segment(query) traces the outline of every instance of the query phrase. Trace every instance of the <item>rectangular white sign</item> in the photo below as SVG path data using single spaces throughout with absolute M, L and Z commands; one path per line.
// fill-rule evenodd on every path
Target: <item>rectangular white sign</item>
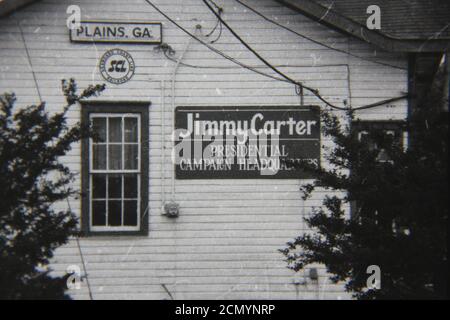
M 70 30 L 70 40 L 73 42 L 93 42 L 97 43 L 101 42 L 106 43 L 130 43 L 153 44 L 160 44 L 162 41 L 162 23 L 146 22 L 119 22 L 97 21 L 82 21 L 79 27 L 72 30 Z

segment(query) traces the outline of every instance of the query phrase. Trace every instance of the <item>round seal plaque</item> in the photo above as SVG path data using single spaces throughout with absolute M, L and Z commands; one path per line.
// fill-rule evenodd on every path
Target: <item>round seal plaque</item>
M 121 49 L 111 49 L 104 54 L 101 59 L 99 66 L 101 74 L 105 80 L 111 83 L 116 84 L 122 84 L 130 80 L 134 74 L 135 70 L 135 64 L 133 59 L 131 55 L 127 52 Z

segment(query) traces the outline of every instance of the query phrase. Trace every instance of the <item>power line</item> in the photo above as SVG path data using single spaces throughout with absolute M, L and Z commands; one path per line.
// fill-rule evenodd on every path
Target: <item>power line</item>
M 301 83 L 296 81 L 277 69 L 266 60 L 257 52 L 252 48 L 225 22 L 219 14 L 217 14 L 207 1 L 208 0 L 202 0 L 204 3 L 214 14 L 221 22 L 232 34 L 237 39 L 250 51 L 261 61 L 268 67 L 281 76 L 287 80 L 293 83 L 298 85 L 303 86 Z
M 191 64 L 183 62 L 179 62 L 180 65 L 190 68 L 199 69 L 217 69 L 230 70 L 243 68 L 240 66 L 221 66 L 205 65 L 201 65 Z M 174 56 L 176 52 L 170 45 L 166 44 L 155 47 L 155 51 L 162 51 L 165 57 L 169 60 L 177 64 L 179 60 L 176 58 Z M 303 65 L 283 64 L 279 64 L 274 67 L 281 68 L 303 68 L 301 67 L 307 68 L 312 66 Z M 248 68 L 255 69 L 268 68 L 264 65 L 248 65 Z M 318 65 L 317 67 L 343 66 L 347 66 L 347 64 L 329 64 L 325 65 Z
M 305 89 L 309 91 L 314 94 L 317 98 L 330 107 L 334 109 L 345 111 L 350 110 L 345 107 L 340 107 L 333 104 L 328 101 L 321 95 L 320 95 L 318 90 L 304 85 L 300 82 L 295 80 L 288 76 L 284 73 L 279 70 L 271 64 L 257 52 L 238 35 L 222 18 L 219 14 L 216 13 L 206 0 L 202 0 L 205 4 L 231 33 L 238 40 L 261 61 L 271 69 L 285 79 L 294 84 L 300 87 L 301 90 Z M 356 108 L 350 108 L 354 110 L 362 109 L 366 109 L 378 106 L 379 102 L 374 104 L 372 104 Z M 394 100 L 401 99 L 405 98 L 403 97 L 393 98 Z
M 80 258 L 83 268 L 84 276 L 86 280 L 87 287 L 90 300 L 93 300 L 93 296 L 92 291 L 89 280 L 88 275 L 86 264 L 82 250 L 79 239 L 78 233 L 75 237 Z M 69 198 L 67 196 L 66 201 L 68 206 L 69 212 L 73 212 Z M 63 185 L 64 191 L 68 194 L 68 190 L 66 186 L 67 185 Z M 62 174 L 60 171 L 60 176 L 62 179 Z
M 332 108 L 339 110 L 346 111 L 350 109 L 333 105 L 320 95 L 317 90 L 306 86 L 299 82 L 294 80 L 283 73 L 269 63 L 256 52 L 237 35 L 223 20 L 204 0 L 205 3 L 218 18 L 227 28 L 231 32 L 251 51 L 262 61 L 270 68 L 283 77 L 281 78 L 264 73 L 249 66 L 229 56 L 217 49 L 211 46 L 197 37 L 193 34 L 184 28 L 168 16 L 149 0 L 144 0 L 168 20 L 184 32 L 213 51 L 227 59 L 243 67 L 244 68 L 269 78 L 276 80 L 294 84 L 302 87 L 313 93 L 313 94 L 323 102 Z
M 200 39 L 189 31 L 184 28 L 166 14 L 162 11 L 155 5 L 149 0 L 144 0 L 152 7 L 169 21 L 185 33 L 199 42 L 205 46 L 212 51 L 220 55 L 226 59 L 246 69 L 254 72 L 266 77 L 276 80 L 291 83 L 288 80 L 267 74 L 261 71 L 255 69 L 235 59 L 215 48 L 204 41 Z
M 220 23 L 221 25 L 220 20 L 217 19 L 217 21 L 215 25 L 212 30 L 205 35 L 205 37 L 210 37 L 215 31 L 219 25 Z
M 175 57 L 176 51 L 167 43 L 162 43 L 162 44 L 154 47 L 154 51 L 158 52 L 162 51 L 165 57 L 169 60 L 175 63 L 178 63 L 183 66 L 196 69 L 217 69 L 230 70 L 242 68 L 240 65 L 232 66 L 225 66 L 203 65 L 192 64 L 181 62 Z M 289 64 L 278 64 L 274 67 L 281 68 L 310 68 L 314 66 L 309 65 Z M 348 68 L 348 64 L 321 64 L 314 67 L 337 67 L 343 66 Z M 267 68 L 265 65 L 246 65 L 252 69 L 260 69 Z
M 213 5 L 219 12 L 224 10 L 219 6 L 212 0 L 208 0 L 209 2 L 213 4 Z
M 222 23 L 219 20 L 219 31 L 218 36 L 213 40 L 209 42 L 212 44 L 213 44 L 218 41 L 221 37 L 223 29 Z
M 285 26 L 272 19 L 269 18 L 247 4 L 244 3 L 240 0 L 234 0 L 248 9 L 264 19 L 272 23 L 300 37 L 308 40 L 314 43 L 332 50 L 342 53 L 347 54 L 351 56 L 359 59 L 377 64 L 403 70 L 407 70 L 403 67 L 402 67 L 379 61 L 374 60 L 357 55 L 345 50 L 334 47 L 321 42 L 310 37 L 300 33 Z
M 90 297 L 90 300 L 93 300 L 92 290 L 91 289 L 87 272 L 86 265 L 81 247 L 78 236 L 77 234 L 76 239 L 77 245 L 83 268 L 87 285 L 89 297 Z
M 166 58 L 175 63 L 178 63 L 186 67 L 200 69 L 233 69 L 236 67 L 218 66 L 208 66 L 196 65 L 180 62 L 176 58 L 171 57 L 171 53 L 170 49 L 161 49 Z M 397 97 L 391 98 L 357 108 L 357 110 L 368 109 L 374 107 L 408 98 L 408 95 L 405 95 Z M 303 106 L 303 93 L 302 87 L 296 85 L 296 94 L 300 96 Z M 302 67 L 304 66 L 288 65 L 277 65 L 278 68 L 283 67 Z M 265 66 L 252 66 L 252 68 L 262 68 Z M 338 64 L 334 66 L 339 66 Z M 349 65 L 344 65 L 347 66 Z
M 332 108 L 348 112 L 349 108 L 345 108 L 333 105 L 320 95 L 317 90 L 309 87 L 305 86 L 299 82 L 292 79 L 286 76 L 282 77 L 282 78 L 270 75 L 249 66 L 237 60 L 217 49 L 200 39 L 196 36 L 187 30 L 171 18 L 149 0 L 144 0 L 152 7 L 169 21 L 185 33 L 199 42 L 205 46 L 212 51 L 220 55 L 226 59 L 248 70 L 252 71 L 261 75 L 272 79 L 297 85 L 297 86 L 301 86 L 311 92 L 320 100 Z M 366 109 L 378 106 L 386 103 L 386 100 L 384 100 L 379 102 L 372 104 L 356 108 L 352 108 L 352 110 Z M 213 10 L 211 10 L 230 31 L 231 32 L 230 28 L 217 13 Z M 265 64 L 277 73 L 281 75 L 281 72 L 266 61 Z M 259 55 L 241 39 L 242 43 L 259 57 Z M 394 98 L 388 100 L 395 101 L 402 99 L 408 96 L 401 96 Z M 207 4 L 208 8 L 212 8 Z
M 39 87 L 32 63 L 31 58 L 26 41 L 24 35 L 22 27 L 19 21 L 15 20 L 19 29 L 22 41 L 23 41 L 26 54 L 33 78 L 36 88 L 40 103 L 44 103 Z M 83 270 L 86 280 L 90 300 L 93 300 L 93 296 L 88 277 L 87 270 L 84 258 L 81 247 L 79 241 L 79 237 L 77 234 L 75 237 L 81 261 L 82 262 Z M 72 213 L 74 212 L 71 207 L 70 200 L 66 198 L 67 205 L 70 212 Z M 63 185 L 64 192 L 68 193 L 66 185 Z M 62 179 L 62 173 L 59 171 L 61 179 Z M 52 142 L 52 147 L 55 144 Z
M 223 20 L 221 16 L 216 13 L 206 0 L 202 0 L 206 6 L 211 10 L 222 23 L 232 34 L 238 40 L 261 61 L 267 66 L 283 78 L 294 84 L 311 92 L 312 93 L 323 102 L 332 108 L 340 110 L 347 110 L 347 108 L 343 108 L 335 105 L 329 102 L 319 94 L 318 90 L 304 85 L 300 82 L 295 80 L 288 76 L 284 73 L 279 70 L 271 64 L 250 46 Z
M 43 102 L 42 96 L 39 87 L 36 75 L 33 66 L 32 62 L 27 43 L 25 39 L 22 27 L 20 22 L 16 18 L 16 22 L 20 32 L 21 38 L 23 42 L 27 59 L 30 67 L 31 73 L 33 78 L 40 103 L 42 104 Z
M 209 33 L 204 36 L 207 37 L 207 38 L 211 36 L 216 30 L 219 26 L 219 31 L 218 35 L 215 39 L 210 41 L 209 43 L 212 44 L 218 41 L 221 37 L 223 29 L 222 23 L 221 23 L 220 19 L 217 19 L 216 25 L 213 28 Z M 220 16 L 223 12 L 223 9 L 217 5 L 214 1 L 210 0 L 209 0 L 217 9 Z

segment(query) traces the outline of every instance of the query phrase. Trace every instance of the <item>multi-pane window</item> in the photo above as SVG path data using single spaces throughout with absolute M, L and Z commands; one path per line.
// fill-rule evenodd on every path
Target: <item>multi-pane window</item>
M 386 152 L 387 151 L 383 148 L 379 148 L 376 143 L 370 139 L 369 134 L 369 132 L 365 130 L 359 132 L 358 137 L 360 141 L 367 144 L 371 150 L 377 150 L 379 149 L 379 151 L 377 159 L 379 162 L 385 162 L 389 161 L 389 157 Z M 385 130 L 382 132 L 386 135 L 390 135 L 394 140 L 396 137 L 396 132 L 392 130 Z M 401 143 L 401 141 L 398 142 Z
M 89 188 L 90 192 L 89 199 L 89 225 L 91 231 L 136 231 L 140 229 L 141 177 L 141 123 L 140 114 L 114 113 L 109 114 L 101 113 L 90 113 L 89 118 L 95 134 L 89 141 Z
M 405 124 L 403 121 L 357 121 L 353 123 L 353 128 L 357 131 L 359 140 L 367 145 L 370 150 L 374 150 L 378 152 L 377 161 L 381 162 L 388 162 L 392 161 L 385 149 L 379 147 L 373 139 L 371 139 L 369 132 L 372 130 L 379 130 L 385 135 L 390 135 L 393 139 L 394 142 L 405 149 L 408 145 L 408 137 L 407 132 L 404 128 Z M 361 209 L 361 204 L 356 201 L 352 201 L 351 206 L 351 212 L 353 217 L 355 218 L 359 217 L 359 213 Z
M 358 139 L 363 142 L 367 144 L 371 150 L 379 150 L 378 159 L 379 162 L 385 162 L 390 161 L 389 157 L 385 150 L 381 148 L 370 138 L 369 133 L 370 130 L 378 130 L 382 131 L 386 135 L 392 136 L 394 142 L 401 146 L 406 147 L 408 143 L 407 140 L 407 132 L 403 130 L 404 123 L 400 121 L 360 121 L 354 123 L 354 125 L 358 131 Z

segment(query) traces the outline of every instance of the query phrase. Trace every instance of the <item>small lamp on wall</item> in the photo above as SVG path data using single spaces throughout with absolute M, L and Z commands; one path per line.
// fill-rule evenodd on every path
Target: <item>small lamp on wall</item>
M 309 278 L 313 281 L 317 281 L 318 279 L 318 273 L 317 268 L 311 268 L 309 271 Z
M 175 202 L 171 201 L 164 204 L 164 211 L 163 215 L 164 215 L 171 218 L 175 218 L 179 216 L 179 204 Z

